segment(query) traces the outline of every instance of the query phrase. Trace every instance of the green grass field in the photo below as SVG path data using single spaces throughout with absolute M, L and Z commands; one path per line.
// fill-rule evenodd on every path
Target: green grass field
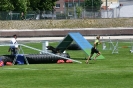
M 51 64 L 38 64 L 22 65 L 6 66 L 0 67 L 0 88 L 132 88 L 133 84 L 132 85 L 133 75 L 133 53 L 129 53 L 130 48 L 122 48 L 120 47 L 126 46 L 130 46 L 130 44 L 128 43 L 121 43 L 123 42 L 119 43 L 119 53 L 117 54 L 112 54 L 112 50 L 102 50 L 102 48 L 100 45 L 99 49 L 102 53 L 102 54 L 105 58 L 106 59 L 99 60 L 93 61 L 95 60 L 90 60 L 90 64 L 85 64 L 85 57 L 87 57 L 83 51 L 81 50 L 67 50 L 66 52 L 70 54 L 71 58 L 71 59 L 78 60 L 82 62 L 82 64 L 77 63 Z M 32 44 L 26 44 L 28 45 L 39 49 L 43 48 L 41 43 L 34 43 Z M 8 48 L 9 47 L 1 47 L 0 54 L 10 54 L 7 52 Z M 24 52 L 29 54 L 34 53 L 39 53 L 39 52 L 24 48 L 23 47 Z M 50 45 L 55 46 L 58 44 L 56 43 L 52 43 L 51 41 Z

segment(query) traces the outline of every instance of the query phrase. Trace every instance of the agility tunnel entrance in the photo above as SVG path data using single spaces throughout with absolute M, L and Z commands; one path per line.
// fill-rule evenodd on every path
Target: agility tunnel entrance
M 89 56 L 91 51 L 92 46 L 93 47 L 90 43 L 90 42 L 85 39 L 79 32 L 75 33 L 68 33 L 68 34 L 59 44 L 56 48 L 57 48 L 61 51 L 59 52 L 64 52 L 70 44 L 71 44 L 74 40 L 82 50 Z M 104 59 L 104 56 L 103 55 L 99 55 L 101 56 L 97 57 L 97 59 Z

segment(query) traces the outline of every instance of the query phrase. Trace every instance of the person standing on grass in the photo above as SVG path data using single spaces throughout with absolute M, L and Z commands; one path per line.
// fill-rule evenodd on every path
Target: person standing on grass
M 13 35 L 13 37 L 10 42 L 10 44 L 12 44 L 9 48 L 8 52 L 11 52 L 11 56 L 12 55 L 18 54 L 18 44 L 16 40 L 17 39 L 17 35 L 15 35 L 17 34 Z
M 91 49 L 91 51 L 90 55 L 86 61 L 86 63 L 87 65 L 89 60 L 90 60 L 94 53 L 96 53 L 96 56 L 94 58 L 95 61 L 97 57 L 101 54 L 97 48 L 99 44 L 101 44 L 100 40 L 100 36 L 97 36 L 95 42 L 94 41 L 94 45 Z

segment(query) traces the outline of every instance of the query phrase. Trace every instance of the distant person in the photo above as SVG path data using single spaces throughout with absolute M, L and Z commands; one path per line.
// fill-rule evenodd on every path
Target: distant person
M 11 52 L 11 56 L 12 55 L 18 54 L 18 44 L 16 38 L 17 40 L 17 35 L 15 35 L 17 34 L 13 35 L 13 37 L 10 41 L 11 46 L 9 48 L 8 52 Z
M 23 11 L 21 14 L 21 20 L 24 20 L 25 18 Z
M 95 61 L 97 57 L 101 54 L 97 48 L 99 44 L 101 44 L 100 40 L 100 36 L 97 36 L 95 42 L 94 41 L 94 45 L 91 49 L 91 52 L 89 57 L 88 58 L 86 62 L 88 65 L 88 62 L 92 57 L 95 52 L 96 54 L 96 56 L 94 58 Z

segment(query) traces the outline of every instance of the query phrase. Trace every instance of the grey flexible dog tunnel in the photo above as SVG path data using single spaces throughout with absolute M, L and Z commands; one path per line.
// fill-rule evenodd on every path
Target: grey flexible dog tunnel
M 25 55 L 25 56 L 27 59 L 30 65 L 31 64 L 37 64 L 50 63 L 55 63 L 59 60 L 64 60 L 65 61 L 67 60 L 60 57 L 54 56 L 53 56 L 49 54 L 27 54 L 29 55 Z M 4 55 L 0 56 L 0 57 L 4 62 L 5 65 L 6 63 L 7 62 L 13 62 L 13 61 L 15 57 L 15 55 Z M 57 54 L 64 57 L 70 58 L 69 54 L 67 53 L 63 53 L 61 54 Z

